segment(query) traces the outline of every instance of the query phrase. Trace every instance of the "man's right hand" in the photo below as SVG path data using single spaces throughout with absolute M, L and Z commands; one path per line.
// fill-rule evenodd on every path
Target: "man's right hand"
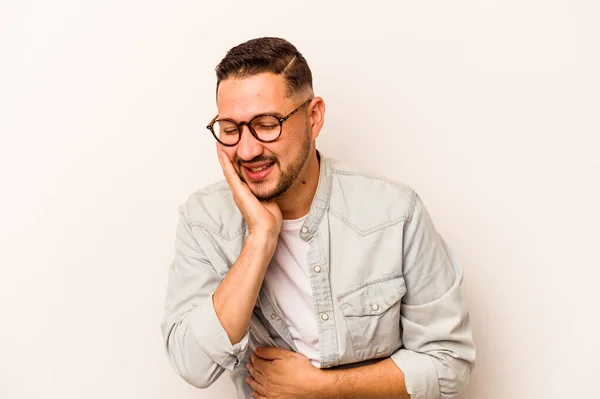
M 257 199 L 246 184 L 242 182 L 230 160 L 217 143 L 217 152 L 224 175 L 232 191 L 234 200 L 248 225 L 249 234 L 238 258 L 223 281 L 218 287 L 213 296 L 213 303 L 215 311 L 232 344 L 240 342 L 246 332 L 269 263 L 275 251 L 282 222 L 282 214 L 275 201 L 261 201 Z
M 216 143 L 218 157 L 225 177 L 232 191 L 234 201 L 242 214 L 248 226 L 249 234 L 266 238 L 272 240 L 276 243 L 282 224 L 282 214 L 277 203 L 273 200 L 258 200 L 245 183 L 239 177 L 231 161 L 227 155 L 221 148 L 219 143 Z

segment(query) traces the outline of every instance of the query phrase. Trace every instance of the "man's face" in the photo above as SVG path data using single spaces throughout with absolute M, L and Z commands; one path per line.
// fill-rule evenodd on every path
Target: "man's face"
M 243 126 L 239 143 L 232 147 L 222 146 L 235 168 L 242 181 L 246 183 L 255 196 L 260 199 L 271 199 L 279 196 L 291 188 L 301 175 L 309 157 L 312 145 L 312 141 L 306 116 L 306 108 L 302 108 L 283 124 L 281 136 L 275 141 L 270 143 L 260 142 L 252 135 L 247 126 Z M 218 114 L 220 119 L 228 118 L 238 122 L 247 122 L 255 116 L 266 113 L 284 117 L 310 97 L 295 99 L 286 96 L 286 87 L 284 77 L 270 73 L 263 73 L 258 75 L 237 79 L 231 78 L 220 82 L 217 97 Z

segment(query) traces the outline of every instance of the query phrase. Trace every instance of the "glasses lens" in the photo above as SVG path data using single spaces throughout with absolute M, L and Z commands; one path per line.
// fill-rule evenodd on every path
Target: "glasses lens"
M 266 141 L 270 141 L 274 140 L 278 138 L 281 132 L 281 126 L 279 121 L 276 117 L 272 116 L 261 116 L 254 118 L 251 122 L 251 127 L 256 133 L 260 140 Z
M 239 139 L 239 131 L 237 125 L 229 121 L 216 121 L 213 126 L 213 130 L 215 134 L 222 143 L 227 144 L 235 144 Z

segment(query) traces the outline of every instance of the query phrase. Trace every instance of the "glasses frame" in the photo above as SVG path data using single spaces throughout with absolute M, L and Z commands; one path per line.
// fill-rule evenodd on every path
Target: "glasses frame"
M 284 117 L 280 117 L 277 115 L 267 113 L 259 114 L 255 116 L 247 122 L 242 122 L 238 123 L 230 118 L 218 119 L 218 115 L 213 118 L 210 123 L 206 126 L 216 140 L 221 144 L 225 146 L 230 147 L 237 145 L 241 139 L 242 131 L 245 124 L 254 138 L 263 143 L 270 143 L 275 141 L 281 136 L 282 132 L 283 123 L 289 119 L 303 107 L 311 102 L 313 98 L 310 98 Z M 259 138 L 257 134 L 251 126 L 252 121 L 258 117 L 270 116 L 275 118 L 279 121 L 280 129 L 279 133 L 276 138 L 269 140 L 263 140 Z M 213 127 L 215 123 L 221 121 L 225 121 L 233 123 L 238 129 L 238 140 L 233 144 L 227 144 L 222 142 L 215 133 Z

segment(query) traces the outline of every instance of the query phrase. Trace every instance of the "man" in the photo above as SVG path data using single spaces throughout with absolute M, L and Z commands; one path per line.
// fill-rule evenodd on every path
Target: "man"
M 175 259 L 170 268 L 168 291 L 162 328 L 168 356 L 174 369 L 190 384 L 202 388 L 210 386 L 225 370 L 229 370 L 240 398 L 432 398 L 453 396 L 464 387 L 474 366 L 475 352 L 468 315 L 460 292 L 461 268 L 436 230 L 419 196 L 408 186 L 346 167 L 316 151 L 315 141 L 324 123 L 325 105 L 322 98 L 313 96 L 312 75 L 304 57 L 286 40 L 262 37 L 232 48 L 217 67 L 217 116 L 209 123 L 225 180 L 195 192 L 180 209 Z

